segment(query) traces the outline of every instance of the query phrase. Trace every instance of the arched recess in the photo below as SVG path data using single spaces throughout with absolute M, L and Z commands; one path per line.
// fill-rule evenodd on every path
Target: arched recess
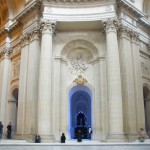
M 150 137 L 150 86 L 146 84 L 144 84 L 143 87 L 143 96 L 144 102 L 145 116 L 145 129 L 149 137 Z
M 8 102 L 8 113 L 9 111 L 8 118 L 9 120 L 7 121 L 11 122 L 13 128 L 12 132 L 12 136 L 14 136 L 16 134 L 17 128 L 17 119 L 18 105 L 18 95 L 19 91 L 18 87 L 14 87 L 11 92 L 11 94 L 10 98 Z
M 89 54 L 91 54 L 94 60 L 98 58 L 99 56 L 98 51 L 94 44 L 89 41 L 82 39 L 78 39 L 70 41 L 68 44 L 66 44 L 62 50 L 61 55 L 64 60 L 66 60 L 68 56 L 70 53 L 70 51 L 78 49 L 88 50 Z
M 145 14 L 148 20 L 150 20 L 150 0 L 144 0 L 143 7 L 143 11 Z
M 92 128 L 92 92 L 87 86 L 83 85 L 78 85 L 73 87 L 72 87 L 69 93 L 69 130 L 71 139 L 72 139 L 76 138 L 75 133 L 77 128 L 81 129 L 82 131 L 82 128 L 85 133 L 83 138 L 87 138 L 85 134 L 86 134 L 86 128 L 90 125 Z

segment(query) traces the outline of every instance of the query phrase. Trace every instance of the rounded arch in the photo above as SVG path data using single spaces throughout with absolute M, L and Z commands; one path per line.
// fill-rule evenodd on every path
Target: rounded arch
M 149 113 L 150 115 L 150 85 L 146 83 L 144 84 L 143 85 L 143 94 L 144 104 L 145 118 L 145 128 L 148 135 L 150 138 L 150 118 L 149 120 L 150 116 Z
M 11 90 L 10 93 L 10 97 L 8 101 L 8 122 L 12 122 L 11 123 L 13 127 L 12 133 L 12 137 L 14 137 L 16 133 L 17 127 L 17 119 L 18 105 L 18 99 L 19 89 L 18 85 L 14 85 Z
M 93 94 L 92 96 L 92 91 L 88 86 L 84 85 L 75 85 L 70 89 L 68 97 L 69 101 L 69 127 L 70 137 L 72 138 L 76 138 L 76 133 L 78 129 L 81 129 L 83 133 L 85 139 L 86 138 L 87 138 L 86 132 L 88 124 L 89 125 L 92 127 L 92 100 Z
M 70 51 L 74 49 L 78 49 L 79 48 L 88 50 L 91 55 L 92 55 L 93 59 L 94 59 L 98 58 L 99 54 L 98 56 L 98 51 L 94 44 L 86 40 L 82 39 L 75 39 L 77 40 L 73 40 L 66 44 L 63 48 L 61 52 L 61 55 L 63 59 L 66 59 L 68 54 L 69 54 Z

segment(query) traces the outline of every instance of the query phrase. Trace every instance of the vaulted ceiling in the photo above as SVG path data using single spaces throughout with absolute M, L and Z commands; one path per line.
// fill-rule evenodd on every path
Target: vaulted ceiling
M 6 2 L 6 0 L 0 0 L 0 25 L 1 25 L 7 20 L 8 16 L 8 8 Z

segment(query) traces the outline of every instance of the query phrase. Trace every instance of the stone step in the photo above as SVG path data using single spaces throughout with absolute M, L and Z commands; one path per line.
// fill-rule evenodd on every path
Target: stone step
M 27 143 L 27 141 L 25 140 L 20 140 L 8 139 L 2 139 L 1 141 L 0 139 L 0 143 Z

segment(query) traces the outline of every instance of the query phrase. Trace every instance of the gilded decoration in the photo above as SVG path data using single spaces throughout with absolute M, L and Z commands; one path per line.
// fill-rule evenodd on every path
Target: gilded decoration
M 76 78 L 73 82 L 77 83 L 78 85 L 82 85 L 86 83 L 87 82 L 89 82 L 84 78 L 81 76 L 83 75 L 79 75 L 78 78 Z

